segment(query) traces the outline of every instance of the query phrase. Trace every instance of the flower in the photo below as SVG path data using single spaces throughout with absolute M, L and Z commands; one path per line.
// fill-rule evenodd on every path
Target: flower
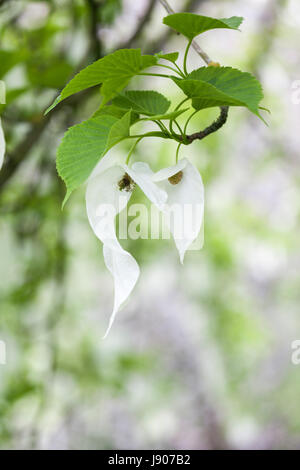
M 88 181 L 86 196 L 86 203 L 88 218 L 93 231 L 103 244 L 103 253 L 106 266 L 113 276 L 114 280 L 114 306 L 104 338 L 108 335 L 117 313 L 128 298 L 138 279 L 140 272 L 139 267 L 134 257 L 121 246 L 116 235 L 115 218 L 127 205 L 136 184 L 141 188 L 144 193 L 162 212 L 171 232 L 180 255 L 181 264 L 183 261 L 185 253 L 191 244 L 198 236 L 203 225 L 204 205 L 204 189 L 201 177 L 197 169 L 186 159 L 180 160 L 177 164 L 154 173 L 145 162 L 137 162 L 130 166 L 123 164 L 118 156 L 107 154 L 99 163 L 94 170 Z
M 0 120 L 0 170 L 3 164 L 5 151 L 5 140 L 2 126 L 1 121 L 1 117 Z M 0 80 L 0 104 L 5 104 L 5 84 L 4 82 Z
M 194 240 L 198 237 L 201 229 L 203 234 L 204 208 L 204 188 L 201 176 L 195 166 L 185 158 L 179 161 L 176 165 L 162 169 L 153 175 L 152 180 L 162 189 L 166 192 L 168 196 L 167 201 L 163 208 L 164 217 L 173 237 L 180 256 L 181 263 L 183 263 L 185 253 Z
M 1 117 L 0 120 L 0 170 L 3 164 L 5 151 L 5 140 L 3 131 L 1 123 Z
M 103 252 L 105 264 L 113 276 L 114 280 L 114 306 L 104 338 L 108 335 L 116 315 L 132 291 L 138 279 L 140 271 L 137 263 L 131 254 L 124 250 L 117 239 L 115 227 L 115 218 L 127 205 L 132 193 L 133 185 L 138 184 L 145 194 L 157 207 L 162 208 L 167 198 L 167 194 L 152 181 L 153 173 L 147 164 L 142 162 L 137 162 L 130 167 L 121 163 L 107 154 L 99 163 L 93 172 L 88 182 L 86 193 L 86 205 L 89 222 L 95 234 L 103 242 Z

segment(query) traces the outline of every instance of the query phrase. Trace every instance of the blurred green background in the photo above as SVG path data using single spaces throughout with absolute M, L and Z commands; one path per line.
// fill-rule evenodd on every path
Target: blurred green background
M 191 11 L 214 17 L 245 16 L 242 32 L 216 30 L 204 34 L 198 41 L 214 60 L 255 74 L 262 81 L 265 92 L 264 106 L 270 108 L 269 128 L 243 108 L 231 108 L 228 123 L 217 133 L 180 151 L 181 156 L 188 156 L 199 168 L 206 187 L 205 246 L 201 251 L 188 252 L 181 267 L 173 241 L 141 240 L 124 242 L 141 266 L 141 276 L 128 305 L 121 311 L 107 340 L 102 340 L 113 302 L 113 280 L 104 265 L 101 246 L 91 230 L 87 220 L 83 187 L 75 193 L 61 212 L 64 188 L 55 171 L 55 151 L 66 129 L 90 115 L 100 103 L 97 89 L 71 97 L 44 118 L 44 110 L 74 73 L 101 56 L 120 47 L 141 47 L 144 53 L 184 50 L 185 40 L 168 30 L 161 22 L 166 13 L 156 0 L 57 0 L 43 1 L 1 0 L 0 5 L 0 77 L 7 86 L 7 104 L 0 107 L 7 144 L 6 162 L 0 173 L 0 340 L 6 342 L 7 365 L 0 365 L 0 449 L 300 449 L 300 367 L 291 363 L 291 341 L 300 338 L 299 220 L 300 216 L 299 151 L 300 104 L 295 88 L 300 77 L 299 48 L 300 7 L 298 0 L 227 0 L 169 1 L 176 11 Z M 148 162 L 154 169 L 173 164 L 176 145 L 153 139 L 141 142 L 134 157 Z M 164 81 L 141 79 L 130 86 L 155 88 L 179 103 L 183 95 Z M 216 109 L 199 113 L 190 126 L 192 132 L 203 128 L 218 114 Z M 191 51 L 189 69 L 202 65 L 199 57 Z M 126 153 L 128 144 L 122 144 L 115 151 Z M 142 194 L 137 192 L 132 201 L 144 201 Z

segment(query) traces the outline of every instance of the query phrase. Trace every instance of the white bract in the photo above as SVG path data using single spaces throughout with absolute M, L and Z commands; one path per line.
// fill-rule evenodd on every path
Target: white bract
M 5 151 L 5 141 L 3 129 L 2 127 L 1 118 L 0 119 L 0 170 L 3 164 Z M 0 81 L 0 104 L 5 104 L 5 85 L 3 81 Z
M 164 206 L 163 211 L 166 222 L 171 232 L 178 250 L 181 263 L 183 263 L 185 253 L 194 240 L 198 237 L 200 231 L 203 227 L 204 211 L 204 188 L 201 176 L 194 165 L 184 158 L 175 165 L 161 170 L 154 174 L 153 179 L 168 195 L 167 203 Z
M 156 205 L 163 214 L 169 227 L 180 255 L 181 262 L 183 262 L 185 252 L 198 235 L 203 224 L 204 202 L 204 190 L 201 177 L 197 169 L 186 159 L 180 160 L 178 164 L 154 173 L 145 162 L 137 162 L 130 166 L 123 164 L 118 156 L 107 154 L 99 163 L 89 179 L 86 194 L 86 203 L 88 218 L 93 231 L 103 244 L 103 252 L 105 264 L 113 276 L 114 280 L 114 304 L 108 327 L 104 337 L 108 334 L 117 313 L 131 293 L 138 279 L 140 271 L 137 263 L 131 254 L 124 250 L 117 238 L 115 226 L 115 218 L 127 205 L 132 193 L 133 188 L 136 183 L 152 203 Z
M 5 151 L 5 141 L 4 134 L 1 122 L 1 117 L 0 120 L 0 170 L 3 164 Z
M 115 218 L 126 206 L 131 196 L 133 182 L 138 184 L 148 198 L 159 207 L 163 207 L 168 195 L 152 181 L 153 173 L 147 164 L 142 162 L 137 162 L 130 167 L 120 163 L 116 164 L 116 159 L 104 157 L 100 162 L 89 179 L 86 194 L 86 204 L 89 221 L 95 234 L 103 242 L 103 252 L 105 264 L 114 278 L 114 305 L 107 330 L 104 337 L 108 334 L 118 311 L 131 293 L 138 279 L 140 271 L 137 263 L 130 253 L 124 250 L 117 239 L 115 227 Z

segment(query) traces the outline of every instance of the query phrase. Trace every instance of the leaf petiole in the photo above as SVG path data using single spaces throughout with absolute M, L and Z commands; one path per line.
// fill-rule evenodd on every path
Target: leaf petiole
M 178 159 L 180 147 L 181 147 L 182 143 L 179 143 L 177 147 L 176 154 L 176 165 L 178 163 Z
M 144 137 L 146 136 L 142 136 L 136 140 L 132 146 L 127 156 L 126 161 L 126 165 L 128 165 L 130 158 L 139 142 L 144 138 L 142 137 Z
M 193 117 L 195 114 L 199 112 L 199 110 L 195 110 L 188 118 L 185 124 L 184 129 L 184 134 L 186 134 L 187 128 L 190 121 Z
M 188 75 L 187 66 L 187 61 L 188 53 L 192 43 L 192 38 L 188 43 L 188 44 L 185 51 L 183 66 L 184 72 L 186 77 Z
M 164 124 L 159 120 L 153 120 L 153 122 L 157 124 L 160 128 L 162 131 L 163 132 L 169 135 L 170 135 L 170 134 L 168 130 Z
M 162 64 L 157 64 L 157 66 L 161 67 L 166 68 L 176 73 L 182 77 L 182 78 L 186 78 L 185 77 L 183 73 L 177 65 L 177 64 L 174 63 L 175 67 L 176 65 L 177 70 L 174 68 L 173 67 Z
M 146 73 L 139 73 L 136 75 L 141 76 L 151 76 L 167 78 L 169 79 L 172 78 L 172 75 L 161 74 L 153 73 L 148 73 L 144 72 Z

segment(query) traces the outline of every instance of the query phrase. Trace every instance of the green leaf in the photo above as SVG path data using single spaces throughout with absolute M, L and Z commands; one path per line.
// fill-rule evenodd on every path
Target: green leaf
M 73 191 L 81 185 L 89 176 L 100 159 L 110 148 L 121 140 L 129 135 L 129 129 L 131 116 L 131 110 L 120 119 L 107 115 L 100 116 L 96 118 L 92 118 L 84 122 L 71 127 L 65 134 L 58 149 L 57 156 L 57 169 L 58 173 L 65 183 L 67 188 L 67 192 L 63 203 L 63 207 Z
M 112 126 L 109 133 L 107 142 L 107 146 L 105 152 L 106 152 L 115 145 L 125 138 L 129 136 L 129 132 L 131 123 L 131 115 L 132 111 L 130 110 L 120 119 L 115 122 Z
M 190 13 L 178 13 L 167 16 L 163 19 L 163 23 L 185 36 L 190 40 L 191 40 L 198 35 L 208 30 L 221 28 L 237 30 L 244 18 L 240 17 L 236 17 L 216 19 L 214 18 L 198 15 Z
M 128 85 L 129 79 L 120 77 L 116 77 L 116 78 L 111 79 L 104 82 L 101 88 L 100 92 L 103 97 L 101 105 L 102 106 L 104 105 L 121 91 Z
M 68 83 L 59 96 L 47 110 L 46 113 L 52 109 L 60 102 L 64 99 L 82 90 L 104 83 L 103 88 L 101 92 L 107 101 L 112 97 L 115 91 L 118 92 L 127 85 L 130 79 L 144 69 L 156 64 L 157 60 L 154 56 L 146 55 L 142 55 L 140 49 L 121 49 L 98 60 L 81 71 Z
M 158 53 L 154 55 L 159 59 L 163 59 L 171 62 L 174 63 L 176 62 L 179 56 L 179 52 L 172 52 L 174 53 L 169 53 L 163 54 L 165 53 Z
M 102 106 L 94 113 L 93 118 L 98 117 L 104 115 L 108 115 L 113 116 L 119 119 L 120 119 L 129 111 L 126 109 L 120 108 L 114 105 L 109 105 L 102 107 Z M 132 112 L 131 115 L 131 125 L 138 121 L 139 117 L 138 113 Z
M 189 74 L 186 79 L 182 79 L 172 78 L 176 83 L 188 97 L 192 99 L 192 104 L 195 109 L 199 110 L 216 106 L 244 106 L 261 118 L 259 111 L 259 104 L 263 97 L 262 87 L 257 79 L 252 75 L 230 67 L 202 67 Z
M 179 109 L 175 111 L 165 114 L 158 115 L 154 115 L 150 117 L 146 118 L 142 118 L 141 120 L 152 120 L 150 121 L 159 120 L 166 120 L 175 119 L 180 115 L 187 111 L 190 108 L 187 108 L 183 109 Z
M 155 91 L 148 90 L 144 91 L 136 90 L 131 90 L 117 96 L 113 99 L 112 103 L 120 108 L 131 109 L 135 112 L 140 114 L 149 115 L 165 114 L 170 106 L 170 101 L 165 97 L 161 94 Z

